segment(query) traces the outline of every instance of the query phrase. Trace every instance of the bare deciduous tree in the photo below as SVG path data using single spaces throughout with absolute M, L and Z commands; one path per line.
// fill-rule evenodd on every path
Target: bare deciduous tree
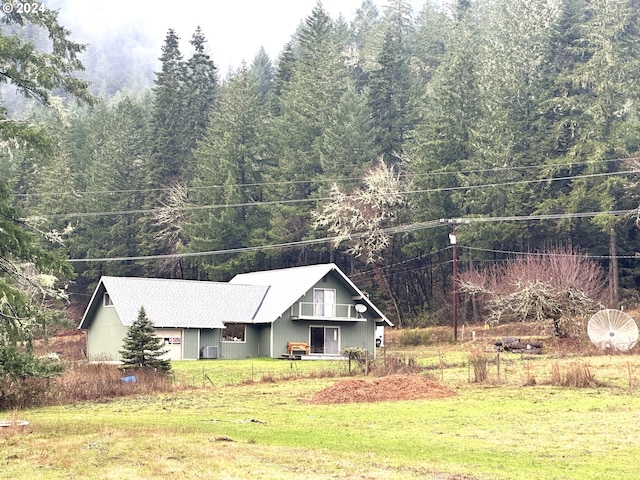
M 600 266 L 585 255 L 574 252 L 569 248 L 555 250 L 549 253 L 532 254 L 511 260 L 501 265 L 495 265 L 483 270 L 471 270 L 460 275 L 460 290 L 481 300 L 488 321 L 495 323 L 509 321 L 534 321 L 541 322 L 552 320 L 556 333 L 574 335 L 580 332 L 581 327 L 579 318 L 602 307 L 607 295 L 607 286 L 606 275 Z
M 166 191 L 160 207 L 154 210 L 153 215 L 153 219 L 157 229 L 154 238 L 170 249 L 171 254 L 177 254 L 183 244 L 183 238 L 182 225 L 186 219 L 187 190 L 185 186 L 179 183 L 175 183 L 166 190 Z M 176 256 L 166 261 L 165 266 L 171 270 L 176 268 L 180 269 L 180 259 Z

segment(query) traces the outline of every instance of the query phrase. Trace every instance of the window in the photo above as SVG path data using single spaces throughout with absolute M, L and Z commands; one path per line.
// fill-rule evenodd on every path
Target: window
M 232 323 L 228 323 L 223 331 L 222 338 L 222 342 L 245 342 L 246 328 L 246 324 Z
M 108 306 L 113 306 L 113 303 L 111 299 L 109 294 L 105 292 L 103 300 L 104 300 L 103 304 L 105 307 Z
M 335 311 L 336 301 L 336 291 L 333 289 L 314 289 L 314 315 L 320 317 L 335 317 L 336 313 Z

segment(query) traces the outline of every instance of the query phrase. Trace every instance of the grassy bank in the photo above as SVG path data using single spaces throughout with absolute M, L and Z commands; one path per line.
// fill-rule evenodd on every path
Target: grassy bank
M 292 381 L 230 386 L 116 400 L 101 404 L 86 404 L 30 410 L 16 414 L 30 422 L 30 426 L 3 432 L 0 438 L 0 477 L 19 479 L 52 478 L 183 478 L 251 478 L 274 479 L 305 475 L 311 478 L 395 478 L 562 479 L 637 478 L 640 449 L 640 434 L 634 427 L 640 419 L 640 402 L 636 395 L 614 389 L 573 389 L 550 387 L 517 387 L 469 386 L 458 389 L 459 395 L 448 399 L 364 404 L 312 405 L 306 403 L 313 393 L 336 381 L 329 379 L 308 379 Z
M 404 479 L 409 478 L 486 480 L 639 478 L 640 434 L 635 427 L 640 419 L 640 355 L 603 355 L 590 349 L 578 351 L 552 344 L 543 355 L 499 354 L 486 347 L 489 341 L 442 343 L 406 348 L 390 342 L 386 351 L 380 350 L 378 362 L 415 359 L 425 374 L 458 392 L 456 396 L 441 399 L 330 405 L 308 404 L 314 394 L 342 380 L 348 368 L 346 362 L 317 361 L 299 362 L 264 359 L 175 362 L 171 392 L 153 394 L 140 389 L 130 396 L 51 407 L 0 413 L 5 418 L 28 420 L 29 426 L 0 429 L 0 478 L 23 479 L 173 479 L 177 478 L 266 479 L 312 478 L 317 479 Z M 487 374 L 482 382 L 475 382 L 477 362 L 483 363 Z M 574 381 L 587 388 L 571 387 Z

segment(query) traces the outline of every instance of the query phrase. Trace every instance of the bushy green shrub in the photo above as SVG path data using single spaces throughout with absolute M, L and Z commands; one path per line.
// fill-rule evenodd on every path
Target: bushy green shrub
M 0 350 L 0 410 L 4 409 L 21 408 L 44 404 L 47 397 L 50 393 L 51 379 L 63 372 L 63 367 L 60 363 L 35 357 L 30 353 L 21 352 L 13 345 L 1 345 Z

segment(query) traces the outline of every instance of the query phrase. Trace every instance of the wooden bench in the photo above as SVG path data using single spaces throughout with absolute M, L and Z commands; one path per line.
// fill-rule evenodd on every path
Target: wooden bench
M 310 353 L 310 347 L 307 343 L 303 342 L 288 342 L 287 344 L 287 348 L 289 356 L 292 356 L 294 351 L 304 351 L 306 355 Z

